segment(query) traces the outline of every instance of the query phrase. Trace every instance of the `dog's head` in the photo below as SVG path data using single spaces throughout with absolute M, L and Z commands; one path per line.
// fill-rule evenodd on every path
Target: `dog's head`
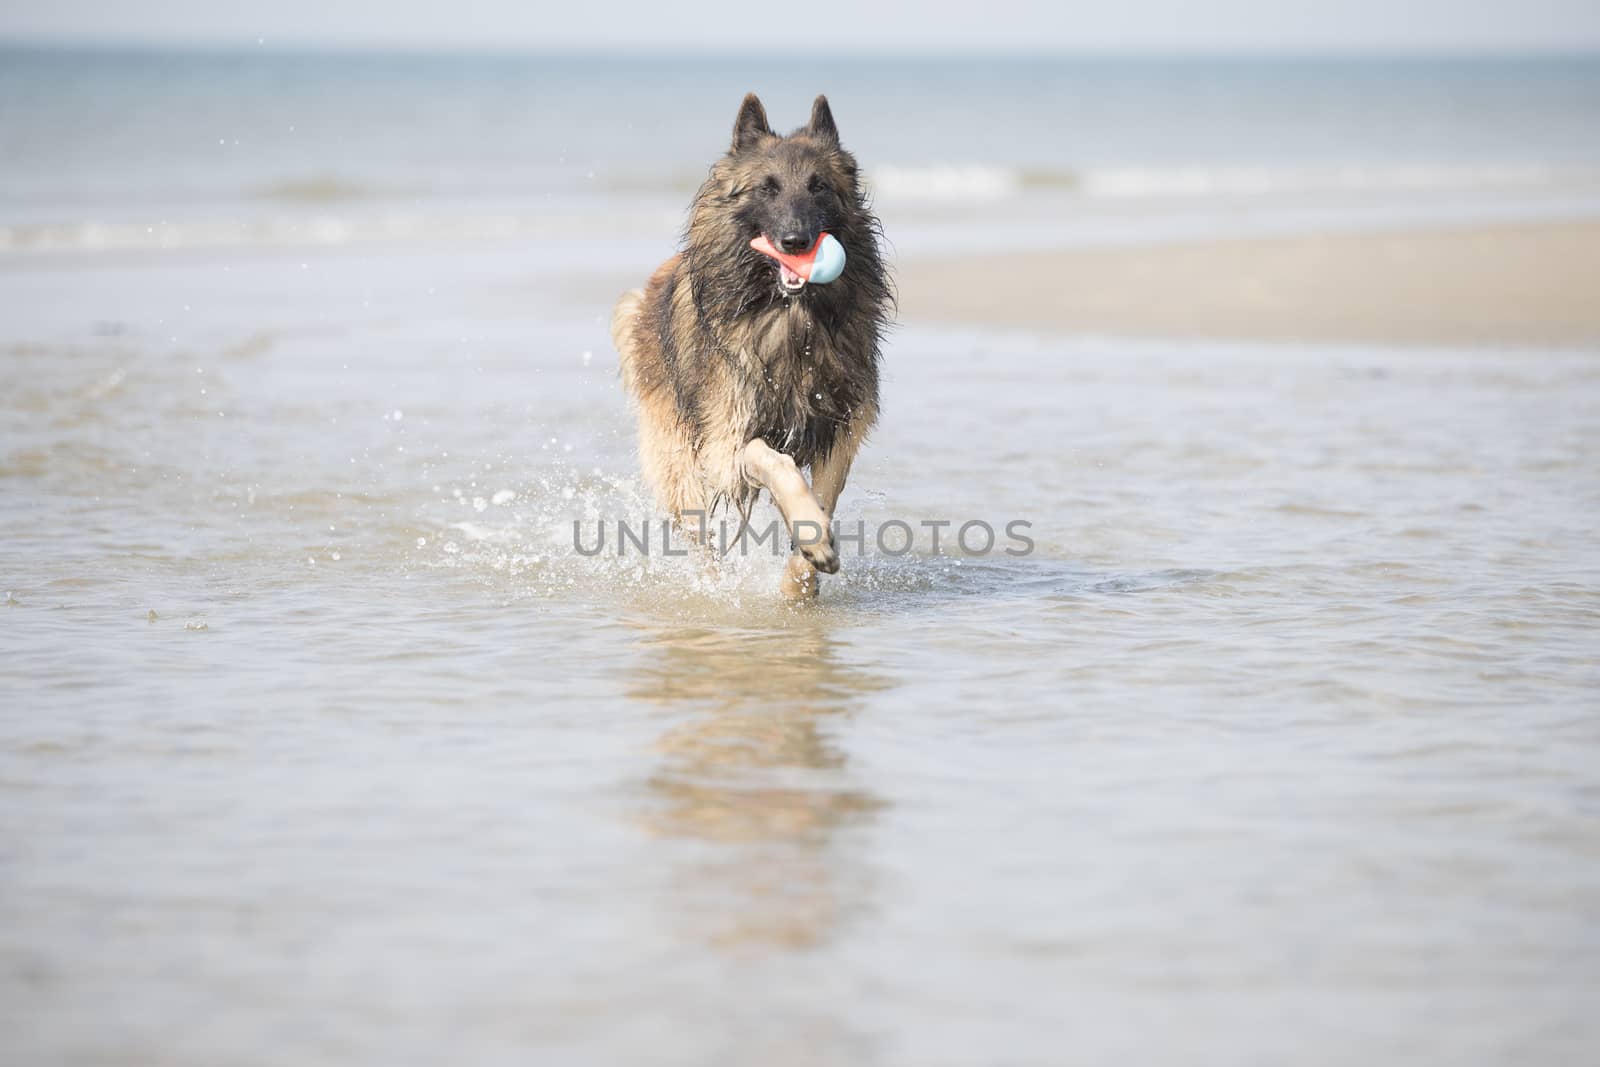
M 832 299 L 848 284 L 859 254 L 862 268 L 878 269 L 876 220 L 870 214 L 859 183 L 856 160 L 840 144 L 839 133 L 826 96 L 817 96 L 808 124 L 783 137 L 771 130 L 762 102 L 752 93 L 745 97 L 736 118 L 730 151 L 712 167 L 696 201 L 689 224 L 688 243 L 702 270 L 710 268 L 709 258 L 720 256 L 735 269 L 748 298 L 758 291 L 791 298 Z M 843 281 L 821 287 L 811 286 L 774 260 L 750 249 L 749 242 L 764 235 L 778 250 L 800 253 L 812 247 L 823 232 L 831 233 L 844 247 L 848 258 Z M 837 288 L 832 297 L 805 293 L 806 289 Z

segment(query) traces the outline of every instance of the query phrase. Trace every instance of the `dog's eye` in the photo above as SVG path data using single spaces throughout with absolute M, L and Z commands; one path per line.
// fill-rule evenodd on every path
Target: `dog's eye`
M 819 193 L 825 190 L 826 184 L 819 176 L 814 175 L 809 179 L 807 188 L 810 193 L 815 194 Z
M 769 177 L 763 182 L 762 189 L 763 196 L 771 197 L 777 195 L 780 187 L 778 182 L 774 177 Z

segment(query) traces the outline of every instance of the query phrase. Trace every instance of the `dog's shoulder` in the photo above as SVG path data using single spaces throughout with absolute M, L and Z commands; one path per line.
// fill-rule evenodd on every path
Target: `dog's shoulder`
M 646 285 L 646 293 L 653 295 L 662 291 L 669 281 L 675 277 L 684 259 L 683 253 L 679 252 L 662 263 L 651 275 Z

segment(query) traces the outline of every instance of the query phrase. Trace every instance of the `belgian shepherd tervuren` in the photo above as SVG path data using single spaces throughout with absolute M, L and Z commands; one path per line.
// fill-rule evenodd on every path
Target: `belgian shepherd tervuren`
M 826 97 L 816 97 L 809 124 L 784 137 L 773 132 L 759 98 L 749 93 L 738 112 L 730 150 L 712 166 L 693 203 L 681 250 L 655 271 L 645 289 L 626 292 L 615 307 L 611 330 L 620 357 L 622 381 L 637 404 L 641 465 L 661 507 L 696 539 L 710 534 L 704 524 L 720 505 L 731 503 L 745 519 L 762 488 L 768 490 L 782 514 L 795 549 L 786 566 L 781 588 L 789 596 L 815 596 L 818 571 L 832 574 L 840 567 L 831 519 L 854 458 L 878 414 L 878 363 L 893 296 L 879 249 L 881 231 L 860 184 L 855 158 L 844 150 Z M 813 284 L 750 245 L 759 236 L 789 254 L 811 249 L 825 232 L 835 237 L 847 252 L 843 273 L 829 284 Z

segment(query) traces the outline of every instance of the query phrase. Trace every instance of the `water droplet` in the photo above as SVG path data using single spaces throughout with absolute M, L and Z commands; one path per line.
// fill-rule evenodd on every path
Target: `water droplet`
M 418 537 L 416 540 L 416 547 L 420 549 L 426 546 L 428 540 L 424 537 Z
M 509 489 L 503 489 L 496 492 L 491 499 L 493 504 L 497 506 L 503 506 L 510 503 L 516 499 L 517 494 L 513 491 Z
M 185 629 L 189 631 L 204 631 L 208 630 L 208 623 L 202 620 L 191 620 L 185 623 Z

